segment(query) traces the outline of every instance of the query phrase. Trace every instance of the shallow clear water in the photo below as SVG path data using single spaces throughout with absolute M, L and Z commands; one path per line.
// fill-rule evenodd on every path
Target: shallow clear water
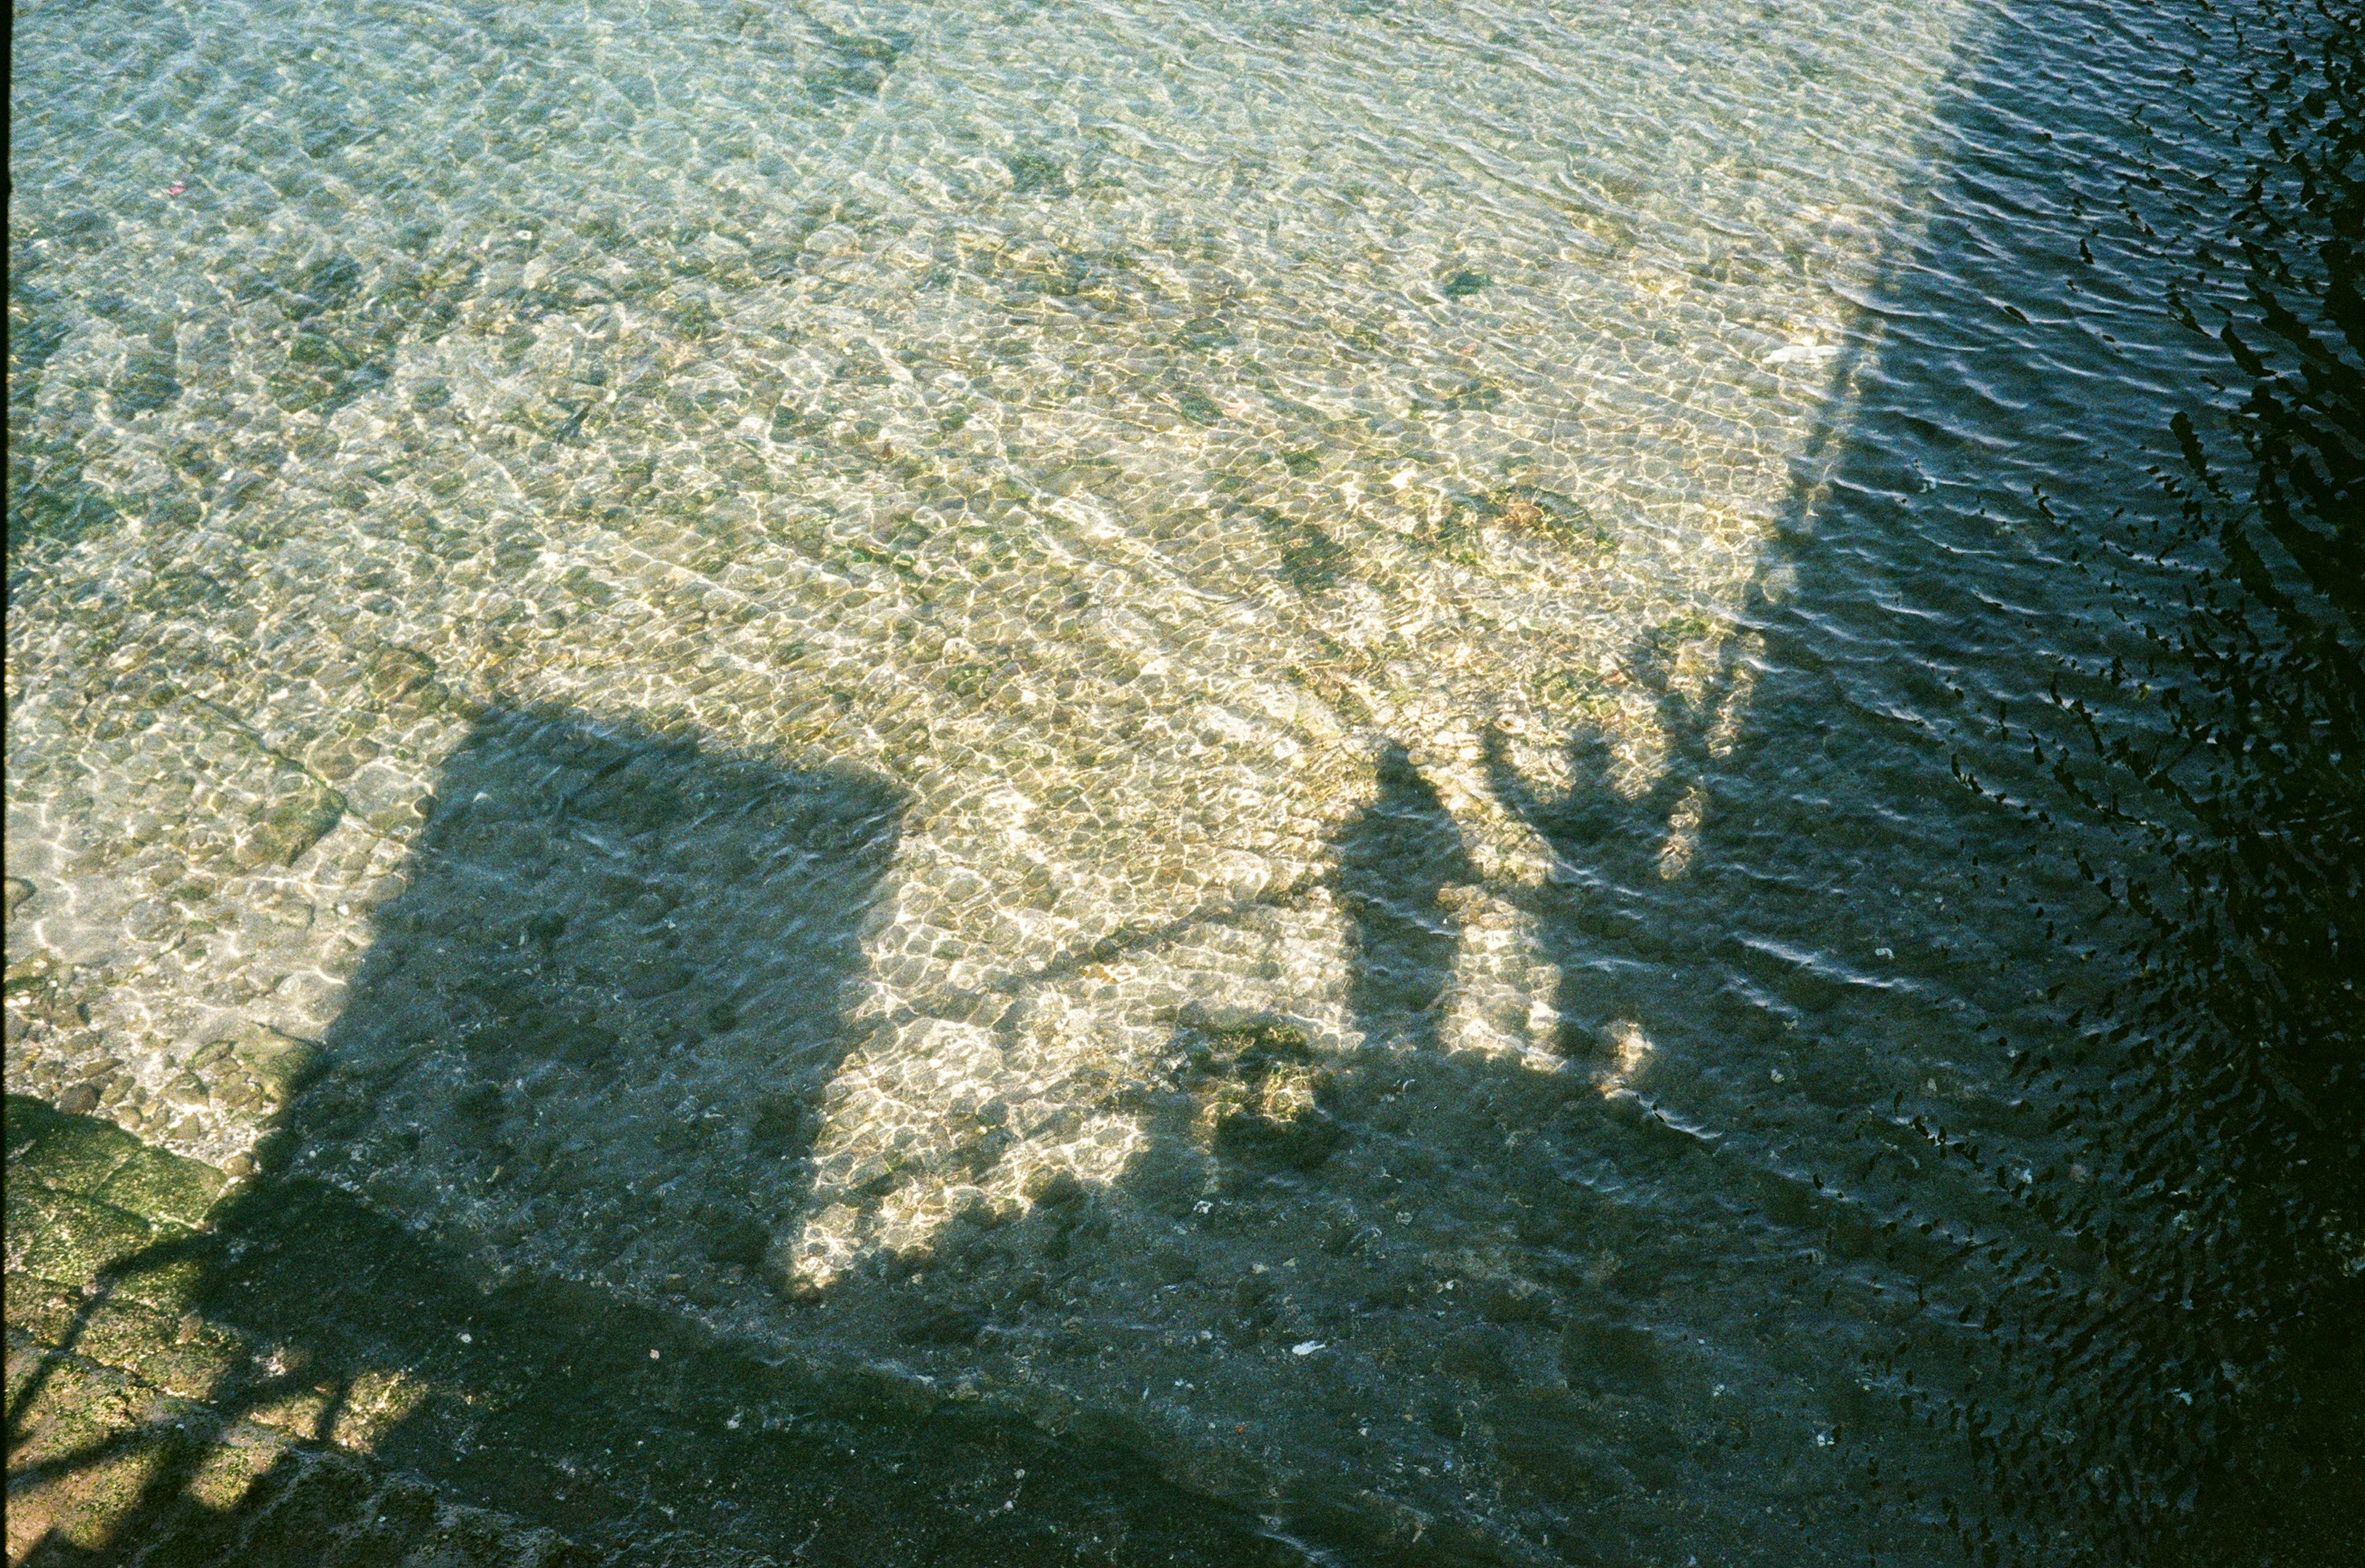
M 2122 484 L 2171 388 L 2211 351 L 2167 318 L 2141 174 L 2210 157 L 2129 113 L 2212 93 L 2210 40 L 2128 7 L 2072 23 L 1987 5 L 1693 6 L 307 6 L 19 7 L 12 88 L 8 958 L 48 967 L 73 1004 L 9 1051 L 9 1084 L 91 1101 L 144 1136 L 221 1162 L 323 1176 L 488 1271 L 577 1279 L 837 1373 L 884 1367 L 1149 1452 L 1171 1475 L 1306 1532 L 1351 1514 L 1378 1540 L 1541 1557 L 1783 1562 L 1938 1551 L 1929 1519 L 1865 1513 L 1843 1452 L 1877 1417 L 1857 1361 L 1957 1306 L 1956 1246 L 2023 1222 L 1917 1146 L 1924 1111 L 2034 1162 L 2053 1148 L 2005 1090 L 1989 1032 L 2075 968 L 1971 861 L 2003 840 L 1948 777 L 1956 699 L 2027 700 L 2060 654 L 2102 647 L 2041 510 Z M 1921 1248 L 1875 1238 L 1904 1207 L 1945 1223 Z M 284 1065 L 319 1045 L 318 1081 L 287 1109 Z

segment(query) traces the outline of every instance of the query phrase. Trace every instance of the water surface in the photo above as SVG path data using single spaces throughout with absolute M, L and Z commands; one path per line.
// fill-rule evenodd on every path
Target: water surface
M 1936 1511 L 1866 1487 L 1864 1442 L 1944 1479 L 1953 1462 L 1865 1368 L 1975 1298 L 1976 1243 L 2044 1243 L 2004 1194 L 2060 1148 L 2009 1087 L 1993 1033 L 2078 970 L 2022 902 L 2073 868 L 1978 877 L 2012 840 L 1950 778 L 1959 703 L 2028 702 L 2062 656 L 2109 651 L 2046 519 L 2124 484 L 2167 402 L 2215 350 L 2169 318 L 2150 193 L 2219 153 L 2144 118 L 2222 91 L 2223 56 L 2188 18 L 1965 5 L 1293 6 L 22 6 L 12 99 L 8 955 L 53 992 L 8 1081 L 258 1181 L 322 1181 L 493 1282 L 566 1281 L 831 1379 L 891 1378 L 1120 1449 L 1295 1542 L 1536 1561 L 1794 1562 L 1940 1552 Z M 1930 1154 L 1924 1116 L 1988 1139 L 1995 1182 Z M 488 1506 L 534 1506 L 517 1478 L 421 1458 Z

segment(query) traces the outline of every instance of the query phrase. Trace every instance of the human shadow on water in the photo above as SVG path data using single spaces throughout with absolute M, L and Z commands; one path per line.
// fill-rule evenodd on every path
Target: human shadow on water
M 1375 799 L 1343 826 L 1337 840 L 1339 899 L 1348 922 L 1348 1006 L 1367 1037 L 1399 1036 L 1410 1047 L 1433 1050 L 1439 1046 L 1440 1007 L 1453 976 L 1460 926 L 1439 898 L 1447 888 L 1480 881 L 1452 815 L 1400 744 L 1390 741 L 1377 761 Z
M 146 1312 L 148 1343 L 227 1344 L 186 1406 L 78 1444 L 42 1437 L 11 1481 L 29 1488 L 144 1454 L 149 1463 L 105 1548 L 42 1541 L 36 1562 L 390 1562 L 473 1529 L 462 1562 L 537 1554 L 549 1561 L 1250 1563 L 1504 1562 L 1506 1527 L 1570 1561 L 1656 1561 L 1684 1540 L 1748 1542 L 1797 1446 L 1742 1441 L 1669 1322 L 1681 1297 L 1784 1289 L 1764 1247 L 1721 1236 L 1749 1183 L 1696 1141 L 1611 1108 L 1586 1078 L 1433 1048 L 1459 935 L 1438 896 L 1474 872 L 1442 802 L 1399 749 L 1382 755 L 1377 803 L 1341 834 L 1339 888 L 1352 924 L 1352 1005 L 1381 1043 L 1337 1058 L 1297 1020 L 1183 1009 L 1170 1081 L 1122 1091 L 1149 1141 L 1113 1186 L 1053 1181 L 1022 1216 L 958 1215 L 920 1256 L 876 1258 L 795 1312 L 895 1324 L 893 1356 L 937 1380 L 801 1363 L 774 1334 L 724 1332 L 693 1312 L 768 1290 L 762 1243 L 801 1217 L 820 1092 L 860 1035 L 865 941 L 902 815 L 892 784 L 843 767 L 789 768 L 553 711 L 490 714 L 448 762 L 397 897 L 258 1176 L 211 1212 L 207 1230 L 163 1234 L 61 1289 L 56 1348 L 98 1340 Z M 1133 1422 L 1152 1384 L 1179 1416 L 1252 1418 L 1279 1392 L 1269 1430 L 1299 1451 L 1262 1449 L 1205 1492 L 1177 1481 L 1168 1440 Z M 1028 1358 L 1080 1395 L 1069 1430 L 943 1392 L 1001 1358 Z M 241 1491 L 219 1481 L 239 1422 L 269 1422 L 305 1437 Z M 1286 1536 L 1234 1498 L 1267 1490 Z
M 1251 1563 L 1303 1561 L 1248 1513 L 1175 1485 L 1124 1443 L 1059 1436 L 1019 1417 L 935 1397 L 907 1377 L 817 1373 L 670 1304 L 576 1281 L 664 1271 L 667 1294 L 693 1304 L 755 1279 L 766 1239 L 801 1203 L 817 1095 L 841 1060 L 864 971 L 862 935 L 899 834 L 904 797 L 890 780 L 849 767 L 787 767 L 554 711 L 488 714 L 444 766 L 399 895 L 384 905 L 346 1008 L 305 1070 L 258 1173 L 191 1227 L 145 1219 L 81 1173 L 156 1155 L 102 1123 L 11 1101 L 11 1289 L 49 1301 L 39 1368 L 10 1383 L 11 1496 L 83 1477 L 106 1505 L 98 1546 L 54 1531 L 31 1545 L 26 1562 L 278 1563 L 435 1562 L 744 1562 Z M 194 1400 L 88 1436 L 36 1417 L 45 1383 L 102 1340 Z M 249 1484 L 223 1484 L 258 1422 L 296 1435 Z M 27 1254 L 58 1278 L 18 1272 L 19 1229 L 40 1244 Z M 474 1256 L 433 1231 L 490 1237 Z M 40 1196 L 20 1226 L 17 1179 Z
M 790 1233 L 812 1202 L 807 1169 L 823 1088 L 863 1036 L 864 948 L 903 809 L 891 783 L 842 767 L 790 768 L 549 711 L 488 715 L 446 766 L 406 876 L 259 1176 L 212 1212 L 209 1231 L 163 1236 L 60 1290 L 64 1321 L 40 1343 L 70 1349 L 139 1307 L 163 1345 L 189 1320 L 234 1348 L 201 1382 L 206 1417 L 163 1417 L 77 1445 L 41 1439 L 11 1484 L 31 1487 L 145 1451 L 152 1460 L 108 1549 L 41 1544 L 38 1562 L 399 1562 L 451 1502 L 568 1539 L 588 1561 L 1304 1562 L 1309 1545 L 1355 1563 L 1503 1562 L 1507 1529 L 1570 1561 L 1651 1561 L 1714 1540 L 1750 1562 L 1830 1533 L 1804 1431 L 1750 1437 L 1687 1332 L 1687 1302 L 1753 1322 L 1805 1294 L 1816 1271 L 1787 1256 L 1801 1228 L 1859 1248 L 1842 1210 L 1598 1092 L 1590 1077 L 1434 1047 L 1460 932 L 1439 897 L 1473 870 L 1440 799 L 1399 750 L 1383 754 L 1376 804 L 1341 834 L 1339 893 L 1350 913 L 1354 1008 L 1377 1042 L 1335 1055 L 1306 1019 L 1240 1016 L 1218 996 L 1180 1014 L 1168 1078 L 1115 1089 L 1146 1142 L 1113 1185 L 1053 1179 L 1022 1215 L 957 1214 L 921 1252 L 869 1258 L 804 1306 L 770 1297 L 774 1321 L 811 1312 L 812 1334 L 723 1331 L 774 1287 L 763 1238 Z M 228 1422 L 290 1419 L 314 1440 L 228 1502 L 217 1481 Z M 1071 1428 L 946 1394 L 972 1373 L 1072 1390 Z M 1172 1433 L 1220 1417 L 1251 1437 L 1205 1482 L 1176 1464 Z M 923 1377 L 800 1362 L 786 1348 L 803 1339 L 901 1363 Z M 1762 1510 L 1802 1495 L 1795 1534 L 1768 1535 Z M 319 1440 L 352 1432 L 373 1455 L 360 1470 Z M 1555 843 L 1571 806 L 1530 804 Z
M 1482 736 L 1484 771 L 1489 790 L 1503 809 L 1531 830 L 1552 853 L 1552 869 L 1541 888 L 1521 896 L 1540 923 L 1542 944 L 1560 962 L 1561 980 L 1554 1002 L 1562 1025 L 1560 1049 L 1579 1059 L 1598 1052 L 1620 1024 L 1641 1017 L 1645 1006 L 1630 965 L 1567 963 L 1568 954 L 1608 947 L 1652 949 L 1665 920 L 1637 891 L 1679 879 L 1688 868 L 1707 803 L 1705 787 L 1720 755 L 1728 750 L 1746 687 L 1743 644 L 1731 635 L 1687 645 L 1664 633 L 1639 639 L 1623 655 L 1614 678 L 1647 692 L 1660 755 L 1642 768 L 1619 756 L 1613 736 L 1602 727 L 1572 727 L 1563 745 L 1566 787 L 1544 795 L 1511 764 L 1503 733 L 1489 727 Z

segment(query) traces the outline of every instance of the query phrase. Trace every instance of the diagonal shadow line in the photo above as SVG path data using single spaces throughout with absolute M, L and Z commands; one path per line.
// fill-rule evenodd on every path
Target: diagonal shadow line
M 9 1469 L 7 1482 L 10 1490 L 95 1465 L 126 1451 L 189 1430 L 186 1422 L 177 1417 L 151 1422 L 44 1460 Z M 319 1380 L 294 1372 L 257 1382 L 229 1379 L 230 1391 L 219 1388 L 186 1403 L 205 1409 L 207 1424 L 223 1429 L 248 1421 L 253 1412 L 286 1395 L 317 1389 Z M 289 1443 L 336 1446 L 327 1435 L 350 1396 L 352 1377 L 336 1377 L 337 1389 L 319 1414 L 310 1438 L 271 1428 Z M 65 1350 L 52 1350 L 46 1361 L 53 1366 L 84 1360 Z
M 166 1442 L 187 1432 L 187 1428 L 178 1421 L 152 1421 L 47 1460 L 10 1469 L 6 1487 L 12 1493 L 93 1468 L 126 1455 Z
M 58 1346 L 45 1348 L 39 1365 L 17 1394 L 6 1415 L 5 1435 L 6 1449 L 12 1455 L 22 1437 L 25 1419 L 53 1376 L 56 1368 L 73 1353 L 101 1302 L 93 1297 L 78 1311 Z
M 12 1453 L 24 1435 L 23 1424 L 62 1357 L 73 1356 L 97 1313 L 111 1301 L 116 1282 L 128 1274 L 171 1262 L 185 1256 L 200 1256 L 209 1249 L 210 1238 L 186 1235 L 152 1244 L 103 1270 L 57 1345 L 47 1348 L 39 1369 L 19 1391 L 6 1417 L 5 1441 Z
M 1033 987 L 1069 978 L 1092 965 L 1104 963 L 1125 954 L 1149 951 L 1164 946 L 1204 925 L 1229 925 L 1260 909 L 1295 908 L 1318 889 L 1334 884 L 1335 877 L 1326 872 L 1303 877 L 1248 898 L 1202 905 L 1155 925 L 1123 927 L 1083 948 L 1034 969 L 1007 975 L 984 985 L 942 993 L 946 1002 L 978 1000 L 992 996 L 1014 996 Z
M 44 1346 L 38 1369 L 20 1388 L 6 1415 L 6 1447 L 12 1456 L 28 1435 L 24 1426 L 59 1370 L 80 1359 L 79 1347 L 99 1312 L 113 1302 L 121 1280 L 191 1260 L 209 1265 L 218 1262 L 222 1248 L 219 1237 L 198 1231 L 168 1237 L 112 1263 L 101 1271 L 68 1327 L 55 1345 Z M 245 1387 L 234 1372 L 224 1384 L 208 1392 L 202 1402 L 210 1409 L 218 1407 L 227 1393 L 235 1389 L 243 1399 L 222 1418 L 235 1421 L 262 1403 L 305 1384 L 295 1373 Z M 9 1473 L 9 1486 L 14 1490 L 22 1477 L 63 1462 L 55 1461 Z M 341 1393 L 324 1424 L 340 1404 L 347 1380 L 340 1380 Z
M 225 1409 L 207 1409 L 199 1431 L 184 1420 L 154 1421 L 57 1458 L 11 1471 L 6 1484 L 11 1495 L 146 1450 L 160 1450 L 165 1460 L 146 1474 L 135 1501 L 108 1523 L 110 1541 L 130 1541 L 134 1551 L 190 1506 L 214 1511 L 196 1491 L 199 1473 L 210 1458 L 227 1447 L 226 1434 L 249 1422 L 252 1412 L 291 1384 L 294 1380 L 277 1380 L 252 1390 L 241 1403 Z M 291 1454 L 317 1455 L 336 1450 L 337 1445 L 316 1439 L 308 1439 L 274 1429 L 286 1444 L 266 1473 L 252 1478 L 259 1484 L 286 1464 Z M 234 1506 L 226 1517 L 237 1518 L 249 1510 Z M 342 1380 L 334 1407 L 351 1380 Z

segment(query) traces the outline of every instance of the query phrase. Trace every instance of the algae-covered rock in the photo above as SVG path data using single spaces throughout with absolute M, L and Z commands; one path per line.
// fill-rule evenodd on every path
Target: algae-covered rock
M 62 1193 L 52 1194 L 38 1233 L 27 1240 L 20 1267 L 29 1275 L 67 1284 L 95 1281 L 112 1265 L 129 1260 L 155 1240 L 155 1229 L 138 1216 L 102 1202 Z
M 63 1115 L 28 1096 L 10 1095 L 7 1103 L 9 1177 L 12 1191 L 23 1181 L 65 1193 L 87 1193 L 96 1192 L 141 1146 L 138 1140 L 107 1122 Z
M 225 1184 L 225 1177 L 212 1167 L 142 1145 L 134 1148 L 97 1189 L 95 1195 L 114 1206 L 151 1220 L 161 1220 L 193 1227 L 202 1223 Z

